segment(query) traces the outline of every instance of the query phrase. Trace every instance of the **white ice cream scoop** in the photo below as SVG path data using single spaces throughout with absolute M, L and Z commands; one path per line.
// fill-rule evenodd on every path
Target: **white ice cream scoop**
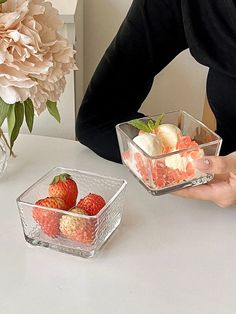
M 191 151 L 185 156 L 180 156 L 180 154 L 176 154 L 169 156 L 168 155 L 165 159 L 165 163 L 167 167 L 174 169 L 178 169 L 181 171 L 185 172 L 187 169 L 187 165 L 194 162 L 194 160 L 204 157 L 204 151 L 201 149 L 197 150 L 199 151 L 193 150 L 191 153 Z
M 173 169 L 177 169 L 181 171 L 186 171 L 186 169 L 188 162 L 188 158 L 182 157 L 178 154 L 173 154 L 175 155 L 168 156 L 165 158 L 165 162 L 166 166 Z
M 172 124 L 162 124 L 160 125 L 159 125 L 156 131 L 157 135 L 159 135 L 160 138 L 164 146 L 165 147 L 169 147 L 172 151 L 176 149 L 176 146 L 179 139 L 182 134 L 181 130 L 176 126 Z
M 153 134 L 149 133 L 143 133 L 143 134 L 136 136 L 133 140 L 138 146 L 150 156 L 153 157 L 162 154 L 162 150 L 163 148 L 162 143 L 158 135 Z

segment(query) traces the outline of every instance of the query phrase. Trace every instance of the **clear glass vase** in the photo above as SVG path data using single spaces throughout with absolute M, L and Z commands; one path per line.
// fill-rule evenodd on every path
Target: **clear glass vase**
M 7 164 L 7 155 L 6 146 L 2 138 L 0 138 L 0 176 L 1 176 L 6 168 Z

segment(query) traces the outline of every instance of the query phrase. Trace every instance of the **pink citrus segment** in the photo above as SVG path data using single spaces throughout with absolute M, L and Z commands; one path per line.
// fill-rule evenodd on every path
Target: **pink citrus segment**
M 189 162 L 186 167 L 186 171 L 180 171 L 179 169 L 175 169 L 167 167 L 162 161 L 155 161 L 152 165 L 152 174 L 153 180 L 155 184 L 158 188 L 162 188 L 169 185 L 175 185 L 183 181 L 192 178 L 195 173 L 194 167 L 193 167 L 192 163 Z
M 172 151 L 171 148 L 172 147 L 166 146 L 164 147 L 163 148 L 162 153 L 165 154 L 170 153 Z
M 145 182 L 146 181 L 148 180 L 148 171 L 147 162 L 145 162 L 145 157 L 143 157 L 140 153 L 136 153 L 135 152 L 134 157 L 136 164 L 137 171 L 139 172 Z
M 189 176 L 193 176 L 195 172 L 195 170 L 192 163 L 190 162 L 187 164 L 186 171 L 188 175 Z
M 196 141 L 192 140 L 190 136 L 182 136 L 177 143 L 176 148 L 178 150 L 186 149 L 191 148 L 198 147 L 198 143 L 197 145 Z
M 157 160 L 158 161 L 154 161 L 152 165 L 152 173 L 153 181 L 155 182 L 156 186 L 160 188 L 164 187 L 167 183 L 166 184 L 166 180 L 168 169 L 164 163 L 163 161 Z
M 123 159 L 125 160 L 129 160 L 131 158 L 131 154 L 129 150 L 125 151 L 124 150 L 122 157 L 123 155 Z
M 193 159 L 198 159 L 199 157 L 199 151 L 194 150 L 194 151 L 189 152 L 189 156 Z
M 195 170 L 191 161 L 201 158 L 204 154 L 203 150 L 199 148 L 199 146 L 196 141 L 192 140 L 190 136 L 181 136 L 178 141 L 176 146 L 176 150 L 192 149 L 193 150 L 181 152 L 180 156 L 190 160 L 186 166 L 186 170 L 184 171 L 177 169 L 167 167 L 164 160 L 150 160 L 138 152 L 132 154 L 130 151 L 125 151 L 123 154 L 123 158 L 126 160 L 134 159 L 137 171 L 141 176 L 144 181 L 148 181 L 149 177 L 149 171 L 151 171 L 153 182 L 157 188 L 162 188 L 166 186 L 179 184 L 179 183 L 189 179 L 193 178 L 195 174 Z M 170 147 L 164 147 L 162 153 L 166 154 L 172 151 Z

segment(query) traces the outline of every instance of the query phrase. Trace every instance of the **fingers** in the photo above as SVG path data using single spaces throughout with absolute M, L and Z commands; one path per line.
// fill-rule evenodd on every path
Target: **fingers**
M 223 174 L 231 172 L 236 172 L 236 152 L 234 152 L 224 157 L 208 156 L 198 160 L 195 160 L 194 164 L 197 169 L 201 171 L 206 172 L 217 174 Z
M 174 195 L 182 197 L 195 199 L 214 202 L 214 203 L 220 207 L 225 208 L 230 206 L 236 203 L 236 175 L 232 175 L 228 181 L 221 181 L 199 186 L 187 188 L 173 193 Z
M 206 172 L 212 173 L 216 174 L 213 180 L 207 184 L 199 186 L 188 188 L 172 193 L 177 196 L 207 201 L 211 201 L 223 208 L 230 206 L 236 203 L 236 152 L 235 152 L 223 157 L 207 156 L 199 160 L 195 160 L 195 167 L 201 171 Z
M 211 187 L 206 185 L 202 185 L 204 186 L 199 186 L 186 188 L 172 193 L 173 195 L 182 197 L 187 198 L 202 200 L 206 201 L 211 200 L 214 198 L 214 197 Z

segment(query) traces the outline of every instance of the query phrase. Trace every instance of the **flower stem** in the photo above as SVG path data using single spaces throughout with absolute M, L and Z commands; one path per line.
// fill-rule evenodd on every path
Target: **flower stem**
M 10 155 L 15 158 L 16 156 L 9 144 L 6 137 L 5 136 L 1 128 L 0 129 L 0 138 L 2 138 L 8 148 L 10 152 Z

